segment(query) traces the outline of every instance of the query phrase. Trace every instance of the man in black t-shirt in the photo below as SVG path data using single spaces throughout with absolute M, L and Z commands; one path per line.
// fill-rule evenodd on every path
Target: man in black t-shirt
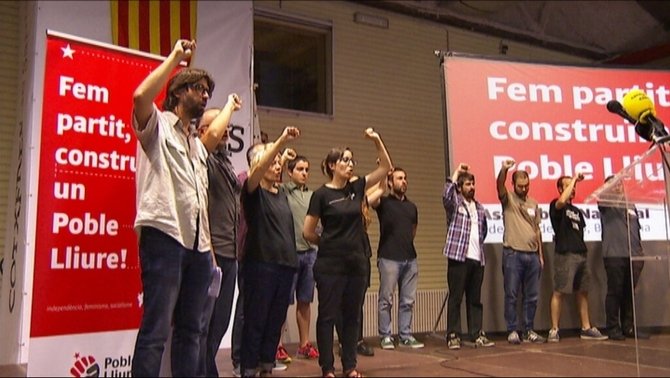
M 377 198 L 370 203 L 377 213 L 380 225 L 380 237 L 377 263 L 380 279 L 378 306 L 378 330 L 382 349 L 394 349 L 391 325 L 392 296 L 396 286 L 398 286 L 398 327 L 399 345 L 415 349 L 421 348 L 425 345 L 414 338 L 411 331 L 411 326 L 418 279 L 418 265 L 416 260 L 417 254 L 413 243 L 418 222 L 418 213 L 416 205 L 407 198 L 405 194 L 407 189 L 407 177 L 405 171 L 401 168 L 396 167 L 388 177 L 388 186 L 391 192 L 388 196 Z M 383 187 L 378 189 L 383 192 Z
M 548 342 L 559 342 L 558 328 L 563 295 L 575 292 L 581 323 L 580 338 L 590 340 L 605 340 L 608 336 L 603 336 L 597 328 L 591 326 L 588 311 L 588 298 L 589 272 L 587 268 L 586 259 L 587 248 L 583 237 L 585 222 L 581 210 L 572 204 L 575 194 L 576 183 L 584 179 L 583 174 L 577 173 L 574 177 L 564 176 L 560 177 L 557 182 L 557 188 L 560 196 L 550 202 L 550 218 L 555 235 L 554 278 L 554 289 L 551 301 L 551 319 L 552 327 L 549 332 Z

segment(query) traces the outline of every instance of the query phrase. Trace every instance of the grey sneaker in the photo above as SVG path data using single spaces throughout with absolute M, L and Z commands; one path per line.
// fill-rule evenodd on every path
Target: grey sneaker
M 484 332 L 481 332 L 479 336 L 474 340 L 474 346 L 475 348 L 482 347 L 491 347 L 495 346 L 495 343 L 487 338 Z
M 405 339 L 401 339 L 399 343 L 399 346 L 404 347 L 408 347 L 414 349 L 424 348 L 424 343 L 421 342 L 416 339 L 412 336 L 409 336 L 409 337 Z
M 241 377 L 240 367 L 238 365 L 236 368 L 235 366 L 232 372 L 232 375 L 235 377 Z
M 393 338 L 389 336 L 387 336 L 382 338 L 380 344 L 382 349 L 386 350 L 390 350 L 395 349 Z
M 558 329 L 553 329 L 553 328 L 549 330 L 547 341 L 550 342 L 559 342 L 560 340 L 559 334 L 558 333 Z
M 461 340 L 456 334 L 452 333 L 447 337 L 447 341 L 448 349 L 453 350 L 457 350 L 461 348 Z
M 607 340 L 609 336 L 603 335 L 602 335 L 600 331 L 595 327 L 591 327 L 590 329 L 582 329 L 580 332 L 580 337 L 581 339 L 590 340 Z
M 510 332 L 507 338 L 508 343 L 516 345 L 521 344 L 521 340 L 517 331 L 514 331 Z
M 527 331 L 523 340 L 524 342 L 533 343 L 545 343 L 547 340 L 543 337 L 538 334 L 534 331 L 532 330 L 528 330 L 530 331 Z

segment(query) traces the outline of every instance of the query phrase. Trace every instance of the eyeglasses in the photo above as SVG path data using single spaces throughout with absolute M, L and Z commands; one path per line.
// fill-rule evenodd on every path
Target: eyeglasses
M 205 93 L 207 93 L 208 97 L 211 98 L 212 94 L 209 88 L 199 83 L 194 83 L 196 84 L 189 84 L 188 87 L 193 90 L 197 91 L 201 96 Z
M 352 165 L 355 166 L 356 166 L 357 162 L 353 158 L 347 157 L 341 157 L 343 158 L 338 159 L 345 164 L 349 164 L 351 162 Z

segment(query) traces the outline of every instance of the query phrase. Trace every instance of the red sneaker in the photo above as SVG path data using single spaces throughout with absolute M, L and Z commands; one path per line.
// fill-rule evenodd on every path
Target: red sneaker
M 285 364 L 291 363 L 292 359 L 291 358 L 286 350 L 283 345 L 279 345 L 277 349 L 276 356 L 276 360 Z
M 302 358 L 309 359 L 316 359 L 319 357 L 319 353 L 317 349 L 309 342 L 303 347 L 299 348 L 297 352 L 297 356 Z

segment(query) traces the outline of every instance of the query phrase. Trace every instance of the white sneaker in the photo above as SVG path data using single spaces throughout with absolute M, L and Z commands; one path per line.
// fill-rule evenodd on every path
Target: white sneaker
M 283 371 L 287 370 L 288 366 L 285 364 L 281 362 L 277 361 L 276 360 L 274 366 L 272 370 L 275 371 Z
M 510 332 L 507 338 L 508 343 L 515 345 L 521 344 L 521 340 L 517 331 L 514 331 Z
M 559 334 L 558 333 L 558 329 L 557 329 L 551 328 L 553 329 L 550 329 L 547 339 L 548 342 L 559 342 L 560 340 Z

